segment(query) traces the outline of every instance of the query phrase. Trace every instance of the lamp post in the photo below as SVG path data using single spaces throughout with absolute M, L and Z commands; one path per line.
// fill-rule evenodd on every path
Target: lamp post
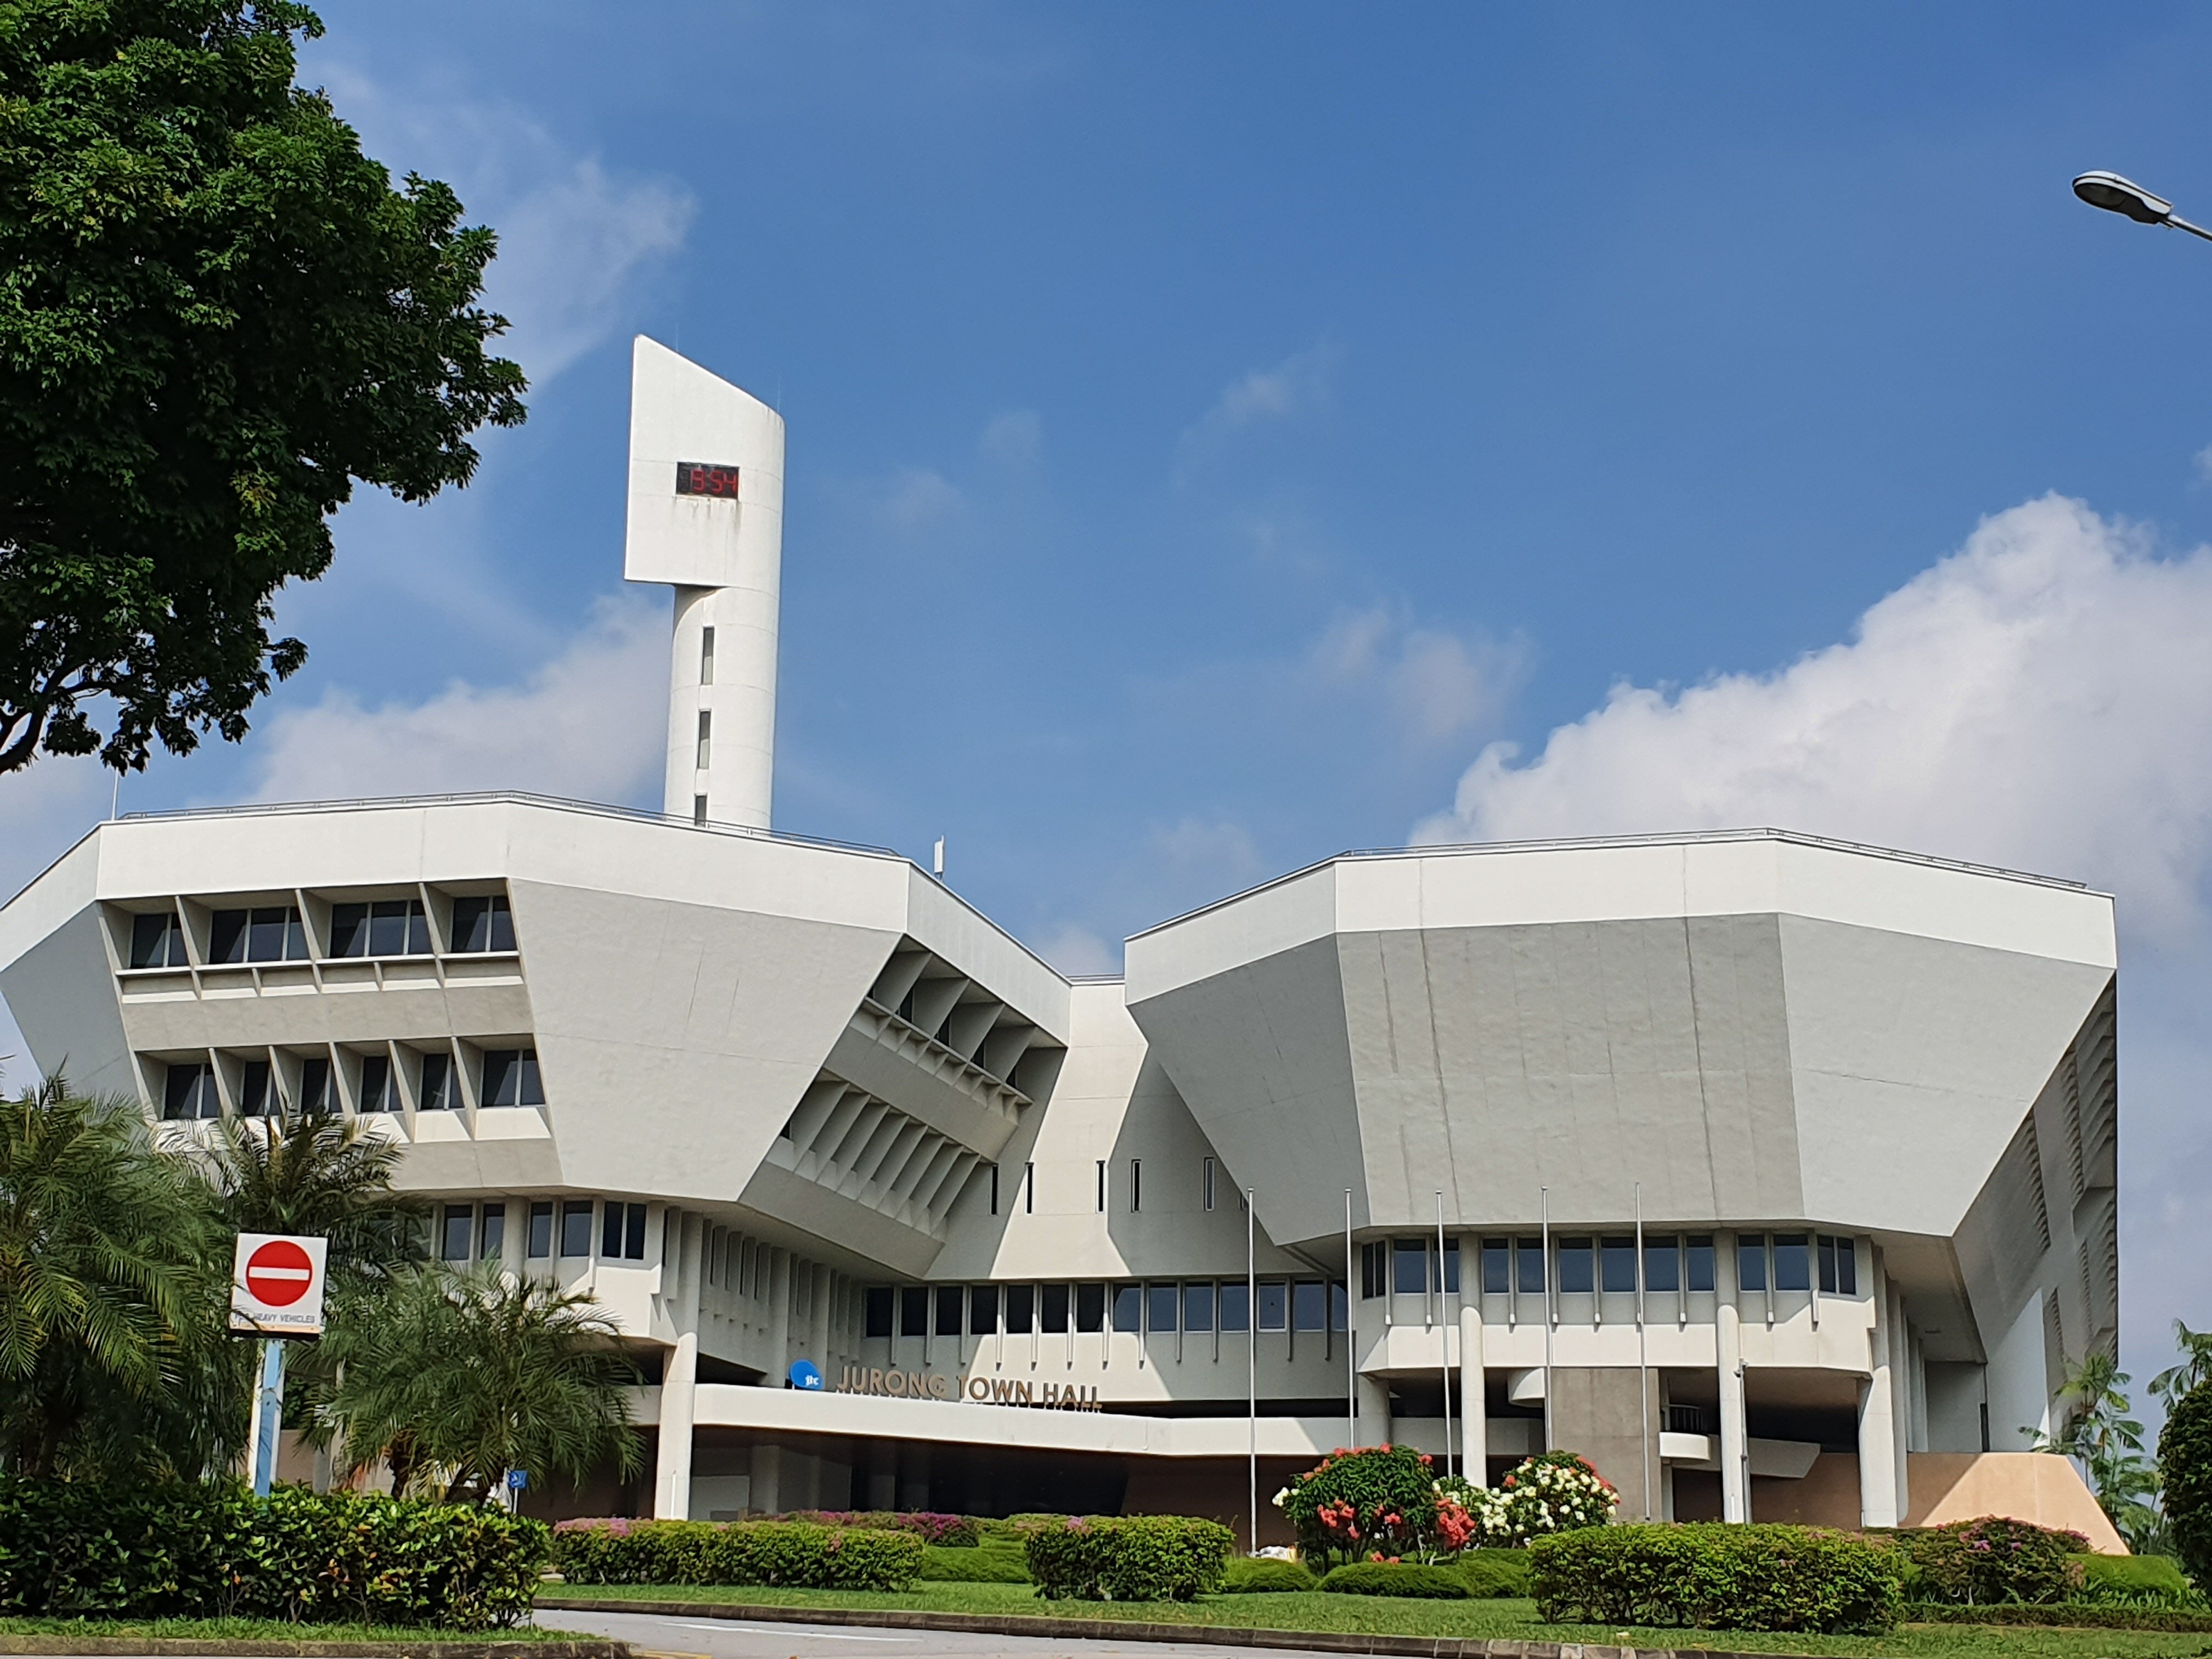
M 2076 197 L 2094 207 L 2123 215 L 2139 223 L 2166 225 L 2212 241 L 2211 231 L 2176 216 L 2172 204 L 2118 173 L 2100 170 L 2083 173 L 2073 180 L 2072 188 Z

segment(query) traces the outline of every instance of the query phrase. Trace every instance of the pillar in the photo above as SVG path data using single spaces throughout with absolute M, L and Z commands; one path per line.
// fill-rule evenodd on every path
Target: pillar
M 1909 1513 L 1911 1506 L 1908 1455 L 1909 1443 L 1905 1427 L 1911 1422 L 1906 1393 L 1908 1355 L 1907 1335 L 1903 1293 L 1885 1279 L 1884 1310 L 1887 1324 L 1886 1352 L 1890 1370 L 1889 1400 L 1893 1426 L 1892 1431 L 1893 1480 L 1899 1509 Z
M 1717 1310 L 1720 1436 L 1720 1467 L 1724 1522 L 1743 1522 L 1750 1520 L 1746 1406 L 1739 1312 L 1732 1301 L 1723 1301 Z
M 1462 1419 L 1463 1472 L 1471 1485 L 1486 1486 L 1487 1438 L 1483 1323 L 1479 1306 L 1463 1303 L 1460 1314 L 1461 1411 Z
M 791 1358 L 789 1352 L 793 1291 L 793 1259 L 790 1251 L 780 1248 L 770 1250 L 768 1365 L 764 1386 L 781 1387 L 785 1383 Z
M 673 1244 L 677 1259 L 661 1262 L 665 1305 L 676 1334 L 675 1343 L 665 1358 L 660 1395 L 653 1512 L 656 1519 L 688 1519 L 690 1497 L 697 1364 L 701 1253 L 705 1234 L 704 1218 L 684 1213 L 674 1229 L 664 1227 L 663 1236 Z
M 782 1480 L 782 1447 L 777 1443 L 756 1443 L 750 1453 L 750 1503 L 755 1510 L 771 1516 L 783 1512 Z

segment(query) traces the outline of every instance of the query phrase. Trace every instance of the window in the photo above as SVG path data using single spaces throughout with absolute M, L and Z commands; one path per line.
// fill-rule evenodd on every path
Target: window
M 137 915 L 133 918 L 129 966 L 133 969 L 183 966 L 187 963 L 184 931 L 174 911 Z
M 495 1202 L 483 1206 L 479 1232 L 479 1257 L 485 1261 L 496 1261 L 503 1255 L 503 1240 L 506 1210 L 504 1203 Z
M 376 1054 L 363 1057 L 361 1062 L 359 1110 L 365 1113 L 394 1113 L 400 1109 L 392 1064 L 388 1055 Z
M 1327 1315 L 1326 1285 L 1320 1280 L 1298 1280 L 1292 1285 L 1292 1323 L 1295 1329 L 1300 1331 L 1319 1331 L 1324 1329 Z
M 1221 1281 L 1218 1288 L 1218 1302 L 1219 1329 L 1224 1332 L 1243 1333 L 1249 1329 L 1249 1285 L 1245 1280 Z
M 585 1257 L 590 1255 L 590 1238 L 593 1206 L 589 1200 L 563 1200 L 562 1206 L 560 1253 L 564 1257 Z
M 1329 1288 L 1331 1329 L 1337 1332 L 1349 1331 L 1349 1303 L 1346 1285 L 1340 1282 L 1332 1282 Z
M 1514 1241 L 1514 1256 L 1516 1291 L 1522 1294 L 1543 1295 L 1547 1286 L 1547 1265 L 1541 1240 L 1537 1238 L 1521 1238 Z
M 1207 1332 L 1214 1328 L 1214 1287 L 1210 1281 L 1187 1283 L 1182 1288 L 1182 1323 L 1184 1330 L 1191 1332 Z
M 1146 1287 L 1146 1327 L 1148 1332 L 1155 1334 L 1170 1334 L 1177 1331 L 1180 1296 L 1179 1286 L 1173 1283 L 1154 1283 Z
M 1559 1288 L 1562 1293 L 1588 1293 L 1594 1289 L 1593 1241 L 1587 1237 L 1563 1238 L 1558 1247 Z
M 1107 1160 L 1098 1159 L 1096 1165 L 1097 1179 L 1097 1209 L 1099 1213 L 1105 1213 L 1107 1207 Z
M 271 1104 L 271 1069 L 270 1062 L 264 1059 L 244 1062 L 237 1102 L 238 1111 L 246 1115 L 262 1115 L 269 1113 Z
M 301 1065 L 299 1109 L 303 1115 L 324 1115 L 332 1114 L 337 1108 L 331 1085 L 331 1064 L 326 1056 L 305 1058 Z
M 1712 1292 L 1715 1288 L 1715 1259 L 1713 1237 L 1710 1235 L 1692 1235 L 1686 1237 L 1685 1254 L 1686 1290 L 1694 1292 Z
M 472 1206 L 466 1205 L 448 1205 L 444 1206 L 440 1247 L 440 1259 L 447 1261 L 466 1261 L 470 1258 L 474 1216 Z
M 426 910 L 421 900 L 392 900 L 371 902 L 341 903 L 332 906 L 332 956 L 340 957 L 392 957 L 429 954 L 431 949 Z
M 695 826 L 703 826 L 708 823 L 708 799 L 703 793 L 694 796 L 692 821 Z
M 971 1335 L 990 1335 L 997 1331 L 1000 1304 L 1000 1287 L 995 1284 L 971 1285 L 969 1295 L 969 1331 Z
M 452 948 L 458 952 L 511 952 L 517 949 L 508 899 L 504 896 L 458 897 L 453 902 Z
M 1386 1241 L 1373 1241 L 1362 1245 L 1362 1295 L 1364 1299 L 1375 1299 L 1387 1293 L 1389 1247 Z
M 1069 1328 L 1070 1304 L 1070 1287 L 1065 1284 L 1046 1284 L 1041 1288 L 1040 1329 L 1046 1334 L 1065 1334 Z
M 1678 1239 L 1673 1235 L 1647 1235 L 1644 1241 L 1644 1273 L 1646 1289 L 1652 1291 L 1675 1292 L 1681 1289 Z
M 554 1204 L 550 1200 L 533 1200 L 530 1206 L 526 1246 L 529 1259 L 540 1260 L 550 1258 L 552 1255 L 554 1223 Z
M 702 709 L 698 715 L 696 739 L 696 768 L 701 771 L 710 768 L 711 746 L 711 711 Z
M 867 1287 L 865 1296 L 865 1336 L 869 1339 L 889 1338 L 893 1334 L 894 1296 L 892 1287 L 879 1285 Z
M 1097 1283 L 1077 1285 L 1075 1297 L 1076 1328 L 1079 1333 L 1094 1333 L 1103 1331 L 1104 1325 L 1106 1285 Z
M 420 1065 L 420 1086 L 417 1097 L 418 1109 L 459 1109 L 461 1105 L 458 1076 L 453 1067 L 450 1054 L 433 1052 L 422 1054 Z
M 1264 1333 L 1287 1329 L 1288 1312 L 1288 1285 L 1282 1281 L 1261 1281 L 1257 1286 L 1258 1312 L 1257 1328 Z
M 957 1285 L 942 1285 L 935 1287 L 935 1334 L 958 1338 L 962 1333 L 965 1287 Z
M 1637 1287 L 1636 1241 L 1632 1236 L 1607 1236 L 1601 1241 L 1600 1268 L 1601 1289 L 1608 1292 L 1634 1292 Z
M 1811 1282 L 1808 1235 L 1797 1234 L 1775 1234 L 1773 1240 L 1774 1279 L 1775 1289 L 1784 1291 L 1805 1291 L 1809 1290 Z
M 219 1117 L 221 1111 L 214 1068 L 204 1063 L 169 1064 L 164 1079 L 163 1114 L 164 1119 L 182 1120 Z
M 641 1203 L 623 1203 L 608 1200 L 604 1205 L 600 1255 L 609 1259 L 643 1260 L 645 1254 L 647 1219 L 647 1206 Z
M 994 1163 L 989 1168 L 989 1212 L 994 1216 L 998 1214 L 1000 1201 L 999 1180 L 1000 1176 L 999 1166 Z
M 1819 1238 L 1820 1289 L 1825 1293 L 1854 1296 L 1857 1294 L 1855 1242 L 1852 1238 L 1822 1235 Z
M 1398 1295 L 1425 1295 L 1428 1289 L 1429 1245 L 1425 1239 L 1398 1239 L 1392 1243 L 1392 1291 Z
M 1033 1212 L 1034 1206 L 1034 1162 L 1025 1162 L 1024 1181 L 1024 1206 L 1025 1213 Z
M 1141 1211 L 1141 1159 L 1131 1158 L 1129 1170 L 1129 1210 L 1133 1214 Z
M 1510 1290 L 1510 1240 L 1500 1238 L 1486 1238 L 1481 1243 L 1481 1288 L 1484 1294 L 1504 1295 Z
M 714 682 L 714 657 L 715 629 L 712 625 L 702 627 L 701 636 L 700 681 L 701 685 L 712 685 Z
M 535 1048 L 486 1050 L 483 1055 L 480 1104 L 486 1107 L 532 1106 L 544 1103 Z
M 1451 1295 L 1460 1291 L 1460 1248 L 1458 1239 L 1448 1240 L 1444 1247 L 1443 1282 L 1444 1291 Z
M 248 962 L 304 961 L 308 956 L 305 930 L 295 906 L 219 910 L 213 914 L 211 961 L 221 963 Z
M 1139 1330 L 1141 1310 L 1141 1294 L 1139 1287 L 1133 1283 L 1114 1285 L 1112 1301 L 1113 1329 L 1121 1333 L 1133 1333 Z
M 1006 1328 L 1011 1334 L 1030 1334 L 1034 1322 L 1036 1286 L 1022 1284 L 1006 1286 Z
M 926 1337 L 928 1334 L 929 1297 L 927 1286 L 906 1286 L 902 1289 L 900 1297 L 900 1334 L 904 1337 Z
M 1747 1291 L 1765 1291 L 1768 1286 L 1765 1236 L 1757 1234 L 1739 1235 L 1737 1242 L 1739 1289 Z
M 1210 1212 L 1215 1206 L 1215 1180 L 1216 1163 L 1213 1158 L 1206 1157 L 1202 1159 L 1201 1192 L 1203 1209 Z

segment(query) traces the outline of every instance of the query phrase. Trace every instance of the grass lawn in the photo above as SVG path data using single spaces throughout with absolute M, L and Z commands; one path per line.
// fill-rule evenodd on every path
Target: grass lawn
M 601 1640 L 605 1638 L 532 1624 L 496 1631 L 459 1631 L 348 1624 L 301 1624 L 243 1618 L 136 1620 L 116 1618 L 78 1619 L 0 1617 L 0 1636 L 53 1636 L 106 1638 L 137 1638 L 209 1640 L 307 1642 L 396 1642 L 418 1645 L 430 1642 L 480 1643 L 508 1640 Z
M 1654 1647 L 1704 1647 L 1782 1654 L 1881 1656 L 1919 1659 L 1923 1656 L 2053 1656 L 2059 1659 L 2192 1659 L 2212 1652 L 2207 1634 L 1916 1625 L 1876 1638 L 1540 1624 L 1530 1600 L 1421 1601 L 1307 1592 L 1213 1596 L 1194 1603 L 1042 1602 L 1028 1585 L 927 1582 L 900 1593 L 646 1585 L 549 1587 L 545 1595 L 607 1601 L 657 1601 L 852 1608 L 922 1608 L 950 1612 L 1042 1615 L 1260 1628 L 1608 1643 Z

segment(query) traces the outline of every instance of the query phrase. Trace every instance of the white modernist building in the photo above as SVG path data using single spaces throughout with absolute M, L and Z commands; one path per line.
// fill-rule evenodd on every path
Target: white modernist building
M 145 814 L 100 824 L 0 911 L 0 985 L 40 1064 L 178 1123 L 289 1106 L 355 1115 L 408 1146 L 403 1180 L 431 1206 L 434 1249 L 589 1288 L 640 1356 L 656 1450 L 648 1480 L 532 1494 L 556 1510 L 705 1516 L 801 1507 L 1172 1509 L 1241 1518 L 1255 1450 L 1261 1491 L 1336 1444 L 1411 1441 L 1484 1476 L 1547 1444 L 1583 1450 L 1620 1487 L 1626 1514 L 1881 1523 L 1993 1510 L 2102 1527 L 2063 1461 L 2025 1454 L 2069 1364 L 2117 1341 L 2115 933 L 2111 900 L 2071 884 L 1769 831 L 1346 854 L 1134 936 L 1124 979 L 1068 979 L 905 858 L 769 830 L 784 427 L 763 404 L 643 339 L 635 352 L 627 574 L 676 589 L 665 812 L 502 795 Z

